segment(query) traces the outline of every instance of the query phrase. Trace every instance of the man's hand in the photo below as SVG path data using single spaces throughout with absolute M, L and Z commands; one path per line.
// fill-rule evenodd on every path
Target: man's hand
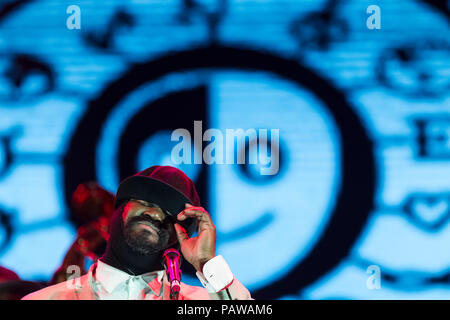
M 178 220 L 182 221 L 188 218 L 193 218 L 197 219 L 198 225 L 198 237 L 189 238 L 185 229 L 180 225 L 176 223 L 175 228 L 176 234 L 181 247 L 181 253 L 188 262 L 194 266 L 197 271 L 202 272 L 203 266 L 207 261 L 215 257 L 216 229 L 208 213 L 204 208 L 193 206 L 187 203 L 186 204 L 186 209 L 180 212 L 177 216 Z

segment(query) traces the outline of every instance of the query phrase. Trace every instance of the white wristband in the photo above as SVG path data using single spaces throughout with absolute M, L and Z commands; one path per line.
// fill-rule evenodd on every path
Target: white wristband
M 204 287 L 208 289 L 209 292 L 212 288 L 216 292 L 220 291 L 226 287 L 232 282 L 234 277 L 228 265 L 222 256 L 219 255 L 206 262 L 203 268 L 203 275 L 197 272 L 197 276 L 201 282 Z

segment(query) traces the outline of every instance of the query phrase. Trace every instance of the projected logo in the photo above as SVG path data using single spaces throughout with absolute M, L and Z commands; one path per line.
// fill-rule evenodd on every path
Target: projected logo
M 194 136 L 193 121 L 201 121 L 204 132 L 212 127 L 223 133 L 228 129 L 279 130 L 279 169 L 276 175 L 261 175 L 261 164 L 223 165 L 179 165 L 196 183 L 203 203 L 218 227 L 218 253 L 223 254 L 238 278 L 250 289 L 254 298 L 375 298 L 376 292 L 366 288 L 367 266 L 380 266 L 382 286 L 378 298 L 390 298 L 389 288 L 400 298 L 411 298 L 409 291 L 416 293 L 415 298 L 443 297 L 439 287 L 449 288 L 448 253 L 450 128 L 448 113 L 449 64 L 448 21 L 450 16 L 447 4 L 438 0 L 406 1 L 400 6 L 386 1 L 381 7 L 386 28 L 373 32 L 366 29 L 368 2 L 333 0 L 317 2 L 288 1 L 289 7 L 270 0 L 255 6 L 248 2 L 182 0 L 177 2 L 121 3 L 96 1 L 81 3 L 83 31 L 66 29 L 67 4 L 32 0 L 5 0 L 0 5 L 0 43 L 7 43 L 0 58 L 0 263 L 18 272 L 25 279 L 49 279 L 75 236 L 61 186 L 67 199 L 79 182 L 96 180 L 112 192 L 123 178 L 153 164 L 173 165 L 171 155 L 174 145 L 169 136 L 176 128 L 185 128 Z M 232 156 L 260 156 L 258 139 L 249 139 L 244 146 L 234 148 Z M 199 285 L 188 264 L 184 263 L 183 282 Z M 254 46 L 254 51 L 217 45 L 232 42 Z M 262 52 L 260 48 L 273 48 L 286 58 L 298 59 L 300 63 Z M 174 48 L 190 48 L 204 42 L 203 48 L 174 54 Z M 191 150 L 197 156 L 206 145 Z M 370 131 L 371 143 L 364 130 Z M 316 74 L 326 74 L 326 80 Z
M 98 98 L 91 102 L 72 139 L 65 158 L 65 188 L 67 197 L 79 182 L 95 179 L 106 188 L 115 190 L 120 180 L 153 164 L 174 165 L 170 160 L 171 151 L 175 143 L 170 141 L 170 133 L 176 128 L 184 128 L 192 132 L 194 120 L 203 120 L 203 126 L 223 130 L 230 128 L 280 128 L 280 155 L 279 172 L 272 176 L 260 176 L 258 164 L 226 165 L 184 165 L 178 166 L 196 181 L 203 204 L 212 216 L 218 230 L 218 252 L 223 254 L 237 277 L 251 289 L 254 297 L 275 298 L 296 292 L 330 270 L 346 255 L 357 237 L 371 209 L 374 184 L 374 166 L 371 143 L 359 121 L 342 95 L 326 81 L 296 62 L 283 59 L 267 53 L 226 47 L 213 46 L 174 54 L 147 63 L 136 65 L 121 78 L 110 84 Z M 246 143 L 247 152 L 258 152 L 253 140 Z

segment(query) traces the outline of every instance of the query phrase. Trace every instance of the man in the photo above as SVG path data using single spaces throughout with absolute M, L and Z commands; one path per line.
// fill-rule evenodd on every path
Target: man
M 179 248 L 183 256 L 196 270 L 196 275 L 205 288 L 190 286 L 182 283 L 178 299 L 251 299 L 249 292 L 233 275 L 223 257 L 215 255 L 216 230 L 209 214 L 202 208 L 193 182 L 180 170 L 167 166 L 153 166 L 121 182 L 116 195 L 116 209 L 111 219 L 110 235 L 105 254 L 89 270 L 88 274 L 74 280 L 69 280 L 28 295 L 23 299 L 114 299 L 147 300 L 170 299 L 170 286 L 161 263 L 163 252 L 168 248 Z M 191 237 L 196 228 L 198 232 L 197 237 Z

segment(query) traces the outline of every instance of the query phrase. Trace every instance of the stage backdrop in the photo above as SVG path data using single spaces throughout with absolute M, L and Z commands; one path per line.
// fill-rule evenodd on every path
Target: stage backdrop
M 171 133 L 179 127 L 194 133 L 194 121 L 202 121 L 202 131 L 212 127 L 225 134 L 226 129 L 279 129 L 279 169 L 276 175 L 261 175 L 262 164 L 177 164 L 197 183 L 204 207 L 210 212 L 218 230 L 217 252 L 224 256 L 237 278 L 249 288 L 255 298 L 278 299 L 421 299 L 450 297 L 450 13 L 448 1 L 328 0 L 137 0 L 133 1 L 7 0 L 0 2 L 0 264 L 17 272 L 23 279 L 47 281 L 54 273 L 77 232 L 69 217 L 68 201 L 77 184 L 94 179 L 113 193 L 121 179 L 153 164 L 173 165 Z M 257 143 L 249 140 L 242 147 L 223 151 L 258 155 Z M 191 273 L 182 276 L 186 283 L 201 285 Z M 267 136 L 268 144 L 274 143 L 272 135 Z M 193 153 L 203 151 L 193 146 Z

